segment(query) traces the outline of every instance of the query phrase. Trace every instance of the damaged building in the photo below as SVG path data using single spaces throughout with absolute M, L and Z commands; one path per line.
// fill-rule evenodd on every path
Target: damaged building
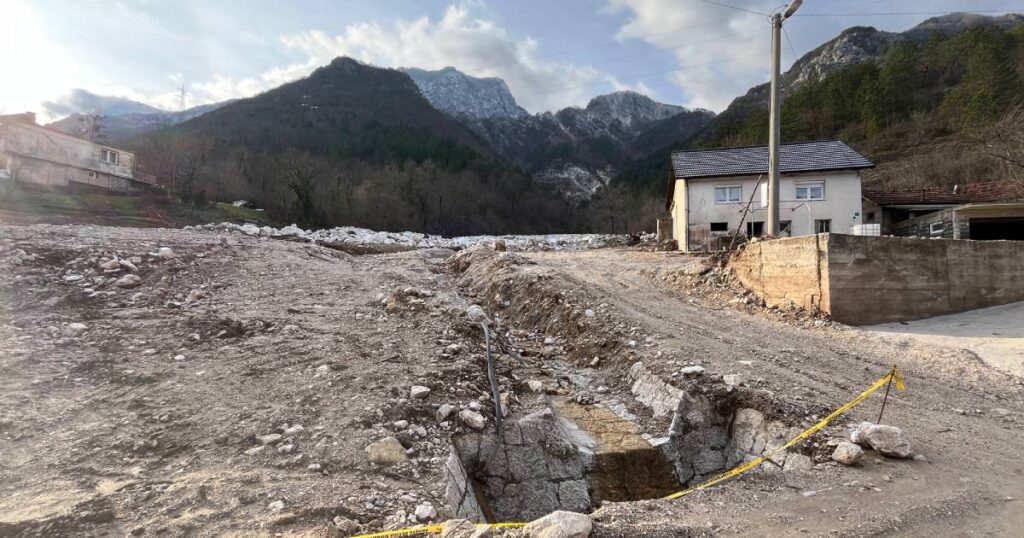
M 953 188 L 933 188 L 897 191 L 863 191 L 864 223 L 878 224 L 883 235 L 932 238 L 988 240 L 1024 240 L 1024 182 L 1004 181 L 993 181 L 954 186 Z
M 122 193 L 139 193 L 157 186 L 155 177 L 136 171 L 136 160 L 133 153 L 104 144 L 80 138 L 38 125 L 32 112 L 14 115 L 0 116 L 0 181 L 21 184 L 54 188 L 83 188 Z

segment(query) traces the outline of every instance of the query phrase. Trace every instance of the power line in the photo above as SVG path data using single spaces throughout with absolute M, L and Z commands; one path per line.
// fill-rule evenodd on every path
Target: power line
M 785 26 L 782 26 L 782 30 L 795 62 L 799 59 L 799 57 L 796 52 L 789 35 L 786 30 Z
M 748 13 L 765 16 L 769 16 L 769 14 L 748 9 L 724 3 L 719 2 L 712 0 L 699 0 L 705 3 Z
M 667 69 L 636 74 L 623 77 L 615 77 L 615 81 L 624 80 L 639 79 L 651 76 L 682 71 L 694 68 L 710 66 L 762 55 L 767 53 L 767 50 L 761 50 L 755 53 L 722 59 L 700 64 L 694 64 Z M 520 95 L 544 95 L 606 84 L 611 81 L 603 80 L 597 82 L 548 90 L 544 91 L 524 93 Z
M 944 11 L 926 12 L 922 11 L 890 12 L 859 13 L 855 12 L 823 13 L 800 13 L 794 14 L 794 17 L 849 17 L 872 16 L 897 16 L 920 15 L 941 15 L 959 13 L 983 14 L 988 13 L 1007 13 L 1021 11 L 1018 9 L 1000 9 L 998 10 L 966 10 Z

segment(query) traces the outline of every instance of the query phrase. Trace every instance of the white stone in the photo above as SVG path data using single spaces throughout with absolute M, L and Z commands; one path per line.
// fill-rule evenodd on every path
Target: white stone
M 873 424 L 869 422 L 861 422 L 851 434 L 851 441 L 862 446 L 867 446 L 886 456 L 898 458 L 907 458 L 912 456 L 912 447 L 900 428 L 894 426 Z
M 245 453 L 247 455 L 257 455 L 261 453 L 266 449 L 266 448 L 265 444 L 260 446 L 254 447 L 246 450 Z
M 279 512 L 283 510 L 285 506 L 283 500 L 276 500 L 268 504 L 268 508 L 273 512 Z
M 459 415 L 461 421 L 470 428 L 478 431 L 484 429 L 485 419 L 480 413 L 470 410 L 462 410 Z
M 475 322 L 479 323 L 488 321 L 486 316 L 483 310 L 480 306 L 476 305 L 471 305 L 467 310 L 467 317 L 471 322 Z
M 556 511 L 548 515 L 528 523 L 524 529 L 526 536 L 533 538 L 588 538 L 592 530 L 592 521 L 588 515 L 564 511 Z
M 729 387 L 734 387 L 739 386 L 742 382 L 742 377 L 738 374 L 727 374 L 722 376 L 723 382 Z
M 127 289 L 137 287 L 141 282 L 141 278 L 134 274 L 126 274 L 114 282 L 114 285 L 118 287 Z
M 538 380 L 529 380 L 527 384 L 529 388 L 532 392 L 539 393 L 543 391 L 544 387 L 542 382 Z
M 185 355 L 181 354 L 179 354 L 174 356 L 174 360 L 180 362 L 180 361 L 184 361 L 186 359 Z
M 429 387 L 417 385 L 413 385 L 410 390 L 410 397 L 413 399 L 423 399 L 427 398 L 431 391 Z
M 160 247 L 157 252 L 157 256 L 163 259 L 171 259 L 175 257 L 175 254 L 171 248 L 167 247 Z
M 388 466 L 396 464 L 406 460 L 407 458 L 404 447 L 401 444 L 395 437 L 388 437 L 369 445 L 365 448 L 370 462 L 384 466 Z
M 303 431 L 304 431 L 304 427 L 300 424 L 296 424 L 282 430 L 285 436 L 292 436 Z
M 591 309 L 586 309 L 584 313 L 586 317 L 592 318 L 595 317 L 595 312 Z
M 701 375 L 705 372 L 705 368 L 701 366 L 697 365 L 689 366 L 681 368 L 680 372 L 685 375 Z
M 257 439 L 261 444 L 266 445 L 275 443 L 281 440 L 283 437 L 281 434 L 273 433 L 265 435 L 259 436 L 258 435 Z
M 455 409 L 454 406 L 447 404 L 443 404 L 439 406 L 436 412 L 436 418 L 438 422 L 445 422 Z
M 84 323 L 75 323 L 71 323 L 66 326 L 63 331 L 66 336 L 77 336 L 89 328 Z
M 419 521 L 427 521 L 437 517 L 437 512 L 433 505 L 427 501 L 418 505 L 415 510 L 414 514 Z
M 400 430 L 404 430 L 408 428 L 410 423 L 406 420 L 399 420 L 394 422 L 393 421 L 392 425 L 395 429 Z
M 843 441 L 838 444 L 832 454 L 831 459 L 841 464 L 849 466 L 857 464 L 863 456 L 864 451 L 859 445 L 849 442 Z

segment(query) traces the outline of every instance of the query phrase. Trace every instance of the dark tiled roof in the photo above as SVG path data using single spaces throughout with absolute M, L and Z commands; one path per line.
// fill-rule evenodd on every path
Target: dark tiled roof
M 672 162 L 675 179 L 768 174 L 768 146 L 742 147 L 703 150 L 677 151 L 672 153 Z M 784 144 L 780 147 L 780 173 L 806 172 L 815 171 L 860 169 L 873 167 L 874 164 L 842 142 L 835 140 L 818 141 Z
M 1024 182 L 1000 181 L 992 181 L 958 186 L 956 190 L 944 188 L 934 188 L 900 191 L 863 191 L 864 197 L 881 206 L 933 204 L 959 204 L 989 202 L 1003 202 L 1024 200 Z

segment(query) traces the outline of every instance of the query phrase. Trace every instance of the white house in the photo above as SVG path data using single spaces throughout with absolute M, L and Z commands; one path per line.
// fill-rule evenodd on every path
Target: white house
M 752 146 L 705 150 L 677 151 L 672 153 L 673 172 L 668 191 L 667 207 L 673 218 L 673 238 L 677 240 L 680 250 L 716 250 L 728 246 L 734 235 L 763 236 L 767 214 L 768 146 Z M 875 165 L 839 140 L 783 144 L 780 153 L 780 216 L 782 236 L 796 236 L 817 233 L 850 233 L 852 225 L 862 224 L 861 182 L 860 171 Z

